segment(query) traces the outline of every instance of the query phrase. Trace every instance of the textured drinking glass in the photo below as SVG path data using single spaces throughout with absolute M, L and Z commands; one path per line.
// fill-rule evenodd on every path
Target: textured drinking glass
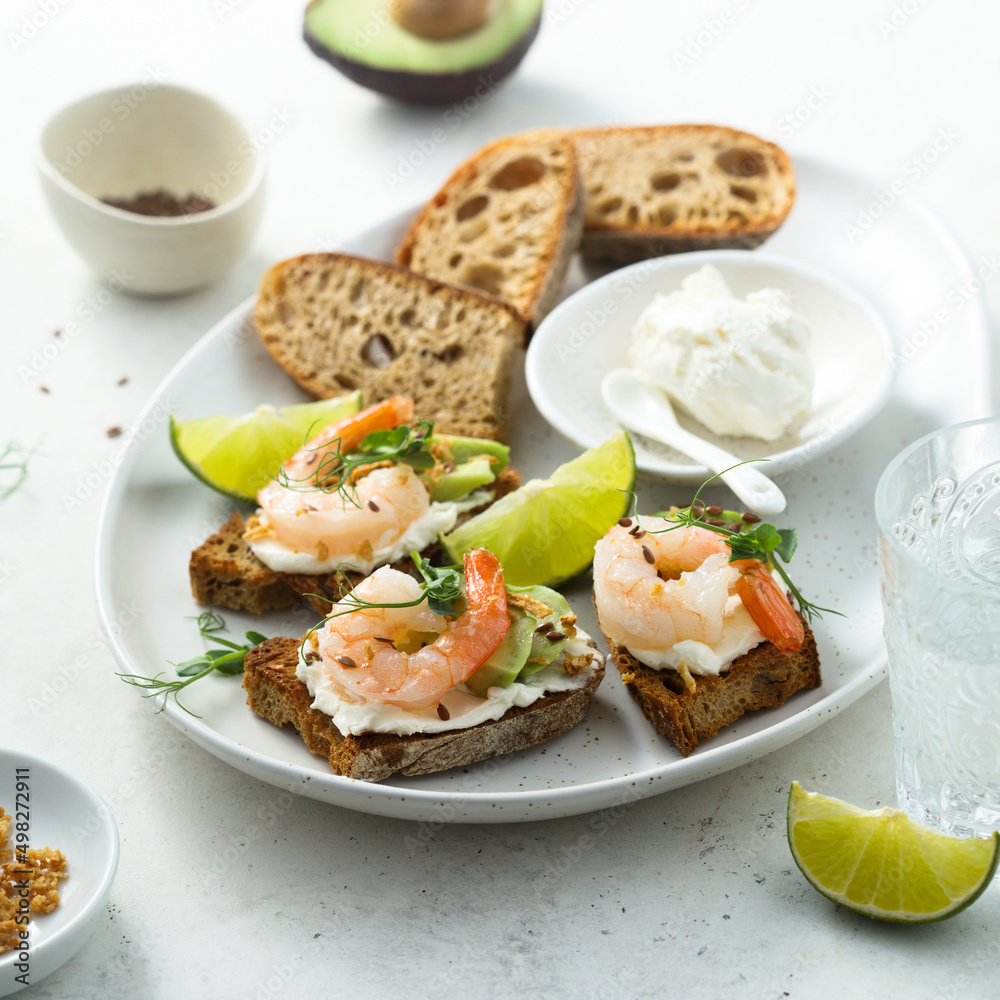
M 949 427 L 920 439 L 897 456 L 883 473 L 876 491 L 875 505 L 879 531 L 881 580 L 893 710 L 897 789 L 900 807 L 913 819 L 955 836 L 981 835 L 1000 828 L 1000 419 L 989 419 Z

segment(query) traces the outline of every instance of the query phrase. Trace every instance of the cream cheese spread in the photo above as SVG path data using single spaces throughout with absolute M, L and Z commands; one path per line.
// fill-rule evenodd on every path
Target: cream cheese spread
M 680 289 L 666 295 L 658 294 L 640 316 L 633 330 L 628 359 L 640 378 L 660 388 L 712 432 L 722 435 L 748 436 L 770 441 L 779 438 L 795 419 L 809 412 L 815 375 L 809 353 L 810 328 L 804 319 L 793 310 L 787 293 L 771 287 L 752 292 L 743 300 L 734 297 L 720 273 L 708 264 L 684 279 Z
M 576 674 L 568 675 L 563 668 L 561 657 L 531 675 L 522 682 L 515 682 L 507 687 L 489 687 L 486 699 L 475 696 L 461 683 L 441 698 L 441 703 L 450 717 L 442 720 L 435 705 L 417 712 L 382 703 L 351 700 L 333 684 L 320 658 L 306 663 L 301 650 L 296 675 L 307 687 L 313 699 L 312 707 L 329 715 L 337 729 L 345 735 L 370 732 L 409 735 L 416 733 L 437 733 L 468 728 L 486 721 L 500 719 L 512 706 L 528 707 L 546 694 L 584 688 L 605 660 L 588 634 L 577 628 L 575 636 L 566 641 L 563 655 L 576 656 L 592 655 L 592 662 Z

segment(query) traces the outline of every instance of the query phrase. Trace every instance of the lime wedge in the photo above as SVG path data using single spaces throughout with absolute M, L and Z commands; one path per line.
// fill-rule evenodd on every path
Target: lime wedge
M 324 426 L 359 411 L 361 407 L 361 392 L 354 392 L 337 398 L 276 408 L 264 404 L 246 415 L 231 417 L 221 415 L 178 422 L 171 414 L 170 439 L 175 453 L 193 474 L 218 492 L 242 501 L 253 501 L 258 490 L 273 477 L 283 462 Z
M 795 861 L 814 888 L 833 901 L 864 915 L 887 921 L 913 923 L 937 921 L 959 912 L 979 897 L 995 875 L 1000 855 L 1000 832 L 983 839 L 951 838 L 911 822 L 901 811 L 889 808 L 866 811 L 840 800 L 805 791 L 794 781 L 789 794 L 787 817 L 788 842 Z
M 555 585 L 586 570 L 593 559 L 595 544 L 628 509 L 632 500 L 629 492 L 635 485 L 635 461 L 630 439 L 621 431 L 606 442 L 556 469 L 549 479 L 530 481 L 442 538 L 445 549 L 451 559 L 459 563 L 466 552 L 479 547 L 490 549 L 502 562 L 506 582 L 511 586 Z

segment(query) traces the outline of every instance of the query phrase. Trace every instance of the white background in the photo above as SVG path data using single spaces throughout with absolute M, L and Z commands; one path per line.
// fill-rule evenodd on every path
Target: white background
M 873 177 L 872 196 L 897 179 L 947 220 L 978 267 L 1000 252 L 996 94 L 1000 92 L 999 15 L 987 0 L 853 0 L 821 5 L 782 0 L 664 3 L 660 0 L 556 0 L 518 76 L 470 113 L 394 105 L 349 83 L 305 49 L 298 6 L 255 0 L 175 0 L 171 4 L 112 0 L 7 0 L 0 15 L 0 183 L 0 288 L 4 310 L 0 372 L 0 437 L 39 445 L 26 487 L 0 507 L 0 619 L 4 627 L 0 742 L 44 755 L 74 770 L 113 805 L 122 839 L 122 861 L 105 922 L 75 959 L 24 996 L 61 998 L 466 995 L 760 997 L 905 996 L 912 998 L 995 996 L 1000 892 L 949 923 L 908 929 L 876 924 L 833 907 L 809 888 L 791 861 L 784 837 L 784 802 L 790 780 L 870 806 L 893 801 L 888 686 L 881 686 L 810 736 L 738 771 L 610 813 L 515 826 L 435 828 L 346 812 L 259 784 L 196 748 L 118 681 L 96 622 L 92 578 L 94 533 L 103 485 L 70 510 L 66 500 L 95 471 L 103 480 L 121 447 L 105 430 L 128 425 L 167 370 L 219 317 L 252 292 L 263 269 L 282 256 L 334 246 L 354 230 L 431 194 L 451 168 L 489 137 L 534 125 L 707 121 L 735 125 Z M 219 284 L 184 298 L 147 300 L 118 295 L 100 309 L 100 286 L 59 236 L 33 175 L 32 143 L 48 112 L 84 93 L 141 78 L 151 70 L 219 97 L 261 130 L 271 166 L 265 220 L 248 256 Z M 63 326 L 76 319 L 81 329 L 37 375 L 23 372 Z M 1000 283 L 986 284 L 991 317 L 1000 309 Z M 442 126 L 447 138 L 428 150 L 428 134 Z

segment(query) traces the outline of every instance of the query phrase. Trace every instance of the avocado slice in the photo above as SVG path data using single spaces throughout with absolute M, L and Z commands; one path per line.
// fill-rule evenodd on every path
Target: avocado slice
M 482 101 L 519 64 L 539 31 L 543 0 L 497 0 L 488 20 L 477 29 L 447 40 L 425 38 L 403 28 L 390 13 L 391 0 L 311 0 L 305 11 L 304 37 L 311 50 L 358 84 L 399 99 L 422 103 L 449 103 L 475 97 Z
M 526 594 L 549 607 L 552 612 L 540 620 L 520 609 L 509 606 L 513 619 L 503 641 L 485 663 L 478 668 L 465 683 L 475 695 L 486 698 L 490 686 L 507 687 L 516 680 L 520 681 L 541 669 L 560 655 L 565 647 L 566 639 L 552 640 L 547 638 L 548 630 L 539 632 L 539 625 L 552 624 L 552 631 L 558 630 L 561 616 L 572 614 L 564 597 L 551 589 L 541 586 L 507 587 L 508 592 Z
M 425 480 L 432 501 L 445 502 L 461 499 L 479 488 L 493 483 L 496 477 L 489 458 L 481 458 L 460 465 L 452 472 L 442 474 L 436 481 Z
M 446 457 L 455 467 L 451 472 L 422 476 L 428 488 L 432 500 L 442 502 L 461 499 L 480 487 L 488 485 L 494 481 L 497 474 L 509 463 L 509 448 L 493 440 L 449 435 L 431 435 L 430 442 L 434 454 L 440 454 L 442 446 L 446 451 Z
M 432 449 L 437 445 L 445 447 L 450 454 L 452 461 L 457 465 L 482 456 L 487 456 L 495 460 L 492 464 L 495 472 L 500 472 L 509 462 L 510 447 L 488 439 L 442 434 L 431 435 L 429 442 Z
M 537 624 L 534 618 L 516 611 L 514 617 L 503 640 L 494 652 L 465 682 L 472 693 L 479 697 L 486 698 L 490 686 L 507 687 L 515 680 L 527 662 L 532 646 L 533 633 Z

